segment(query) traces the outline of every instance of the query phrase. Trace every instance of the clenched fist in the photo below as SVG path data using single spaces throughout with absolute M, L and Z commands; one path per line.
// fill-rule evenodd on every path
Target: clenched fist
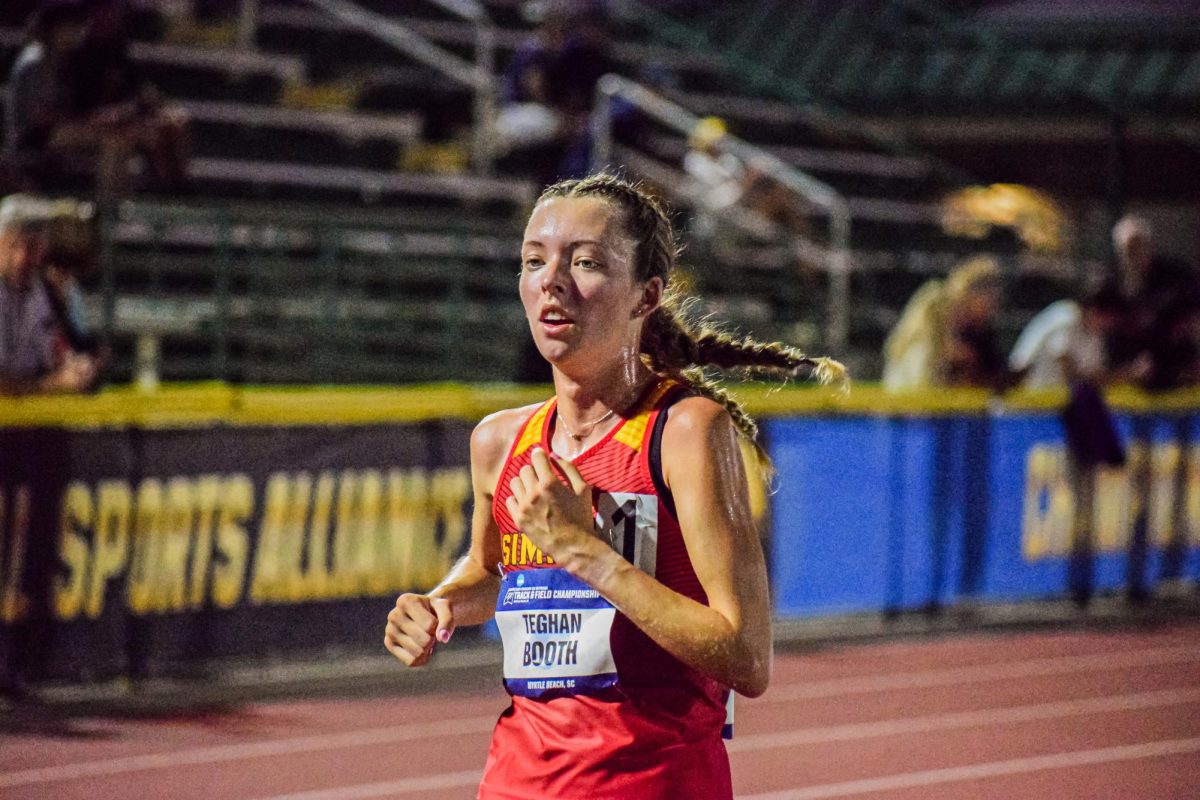
M 428 660 L 436 644 L 448 642 L 454 630 L 453 612 L 451 602 L 444 598 L 433 598 L 426 595 L 407 593 L 400 596 L 388 616 L 384 640 L 385 648 L 404 664 L 411 667 L 423 666 Z
M 544 553 L 560 563 L 564 554 L 584 540 L 594 538 L 595 530 L 591 488 L 571 462 L 549 454 L 539 446 L 532 451 L 531 463 L 523 467 L 510 482 L 511 496 L 506 499 L 505 505 L 518 529 Z M 563 475 L 565 481 L 556 474 L 555 468 Z

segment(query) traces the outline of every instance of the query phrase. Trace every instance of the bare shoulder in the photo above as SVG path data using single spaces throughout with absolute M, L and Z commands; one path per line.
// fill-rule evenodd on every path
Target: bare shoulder
M 691 396 L 680 400 L 671 409 L 663 433 L 663 456 L 666 463 L 681 459 L 690 460 L 707 455 L 712 456 L 727 447 L 737 448 L 737 432 L 730 414 L 722 405 L 709 398 L 701 396 Z
M 742 450 L 742 438 L 730 412 L 721 404 L 706 397 L 689 397 L 680 401 L 672 408 L 663 432 L 661 459 L 663 479 L 674 496 L 685 538 L 693 544 L 709 541 L 709 534 L 716 530 L 733 531 L 753 530 L 745 462 Z
M 475 464 L 486 471 L 499 468 L 500 464 L 507 455 L 522 425 L 541 404 L 537 403 L 526 406 L 494 412 L 486 417 L 477 424 L 471 435 L 471 445 L 472 459 Z
M 691 481 L 709 472 L 703 465 L 722 465 L 733 460 L 733 456 L 739 456 L 737 427 L 733 425 L 733 419 L 723 405 L 708 397 L 686 397 L 672 406 L 662 433 L 662 470 L 668 486 L 675 487 L 679 481 Z

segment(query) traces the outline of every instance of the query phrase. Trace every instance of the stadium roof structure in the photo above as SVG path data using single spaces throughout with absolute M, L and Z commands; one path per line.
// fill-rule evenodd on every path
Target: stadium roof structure
M 1112 169 L 1122 170 L 1121 193 L 1145 200 L 1195 199 L 1198 187 L 1183 177 L 1200 170 L 1200 6 L 1194 3 L 1057 0 L 1034 2 L 894 0 L 848 0 L 833 5 L 815 0 L 741 0 L 714 5 L 693 3 L 653 4 L 628 0 L 620 4 L 627 18 L 661 40 L 720 57 L 749 87 L 827 118 L 832 125 L 859 132 L 881 148 L 912 155 L 936 155 L 980 179 L 1029 182 L 1081 197 L 1102 197 L 1113 191 Z
M 1129 112 L 1193 112 L 1200 101 L 1200 5 L 1179 3 L 987 2 L 923 2 L 916 0 L 850 0 L 832 6 L 819 0 L 748 2 L 737 0 L 702 11 L 666 12 L 641 5 L 626 12 L 653 25 L 665 36 L 718 50 L 741 67 L 749 79 L 777 87 L 792 99 L 824 101 L 850 111 L 879 110 L 944 112 L 1023 113 L 1117 110 Z

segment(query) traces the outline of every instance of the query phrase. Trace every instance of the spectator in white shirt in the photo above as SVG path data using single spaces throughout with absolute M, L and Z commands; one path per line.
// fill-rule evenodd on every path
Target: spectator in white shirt
M 1126 302 L 1117 286 L 1106 284 L 1084 294 L 1079 300 L 1061 300 L 1051 304 L 1036 315 L 1022 331 L 1010 355 L 1009 363 L 1012 370 L 1022 375 L 1022 387 L 1032 389 L 1067 386 L 1076 381 L 1104 384 L 1117 377 L 1111 372 L 1105 348 L 1105 340 L 1116 328 L 1126 312 Z

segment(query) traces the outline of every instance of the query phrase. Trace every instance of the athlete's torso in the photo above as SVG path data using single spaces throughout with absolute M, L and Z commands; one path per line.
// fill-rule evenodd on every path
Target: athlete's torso
M 614 615 L 609 640 L 620 686 L 591 696 L 566 694 L 538 699 L 517 695 L 497 724 L 480 793 L 480 798 L 563 798 L 662 800 L 677 798 L 704 800 L 732 797 L 728 764 L 721 735 L 727 689 L 671 657 L 620 613 Z M 693 568 L 652 445 L 662 412 L 678 397 L 681 387 L 666 380 L 651 387 L 632 412 L 600 441 L 572 460 L 593 490 L 593 503 L 601 533 L 618 552 L 669 588 L 704 604 L 708 601 Z M 520 430 L 499 478 L 492 509 L 501 537 L 502 563 L 506 572 L 555 568 L 555 564 L 518 531 L 505 507 L 510 481 L 528 461 L 537 444 L 549 452 L 556 402 L 552 399 L 538 408 Z

